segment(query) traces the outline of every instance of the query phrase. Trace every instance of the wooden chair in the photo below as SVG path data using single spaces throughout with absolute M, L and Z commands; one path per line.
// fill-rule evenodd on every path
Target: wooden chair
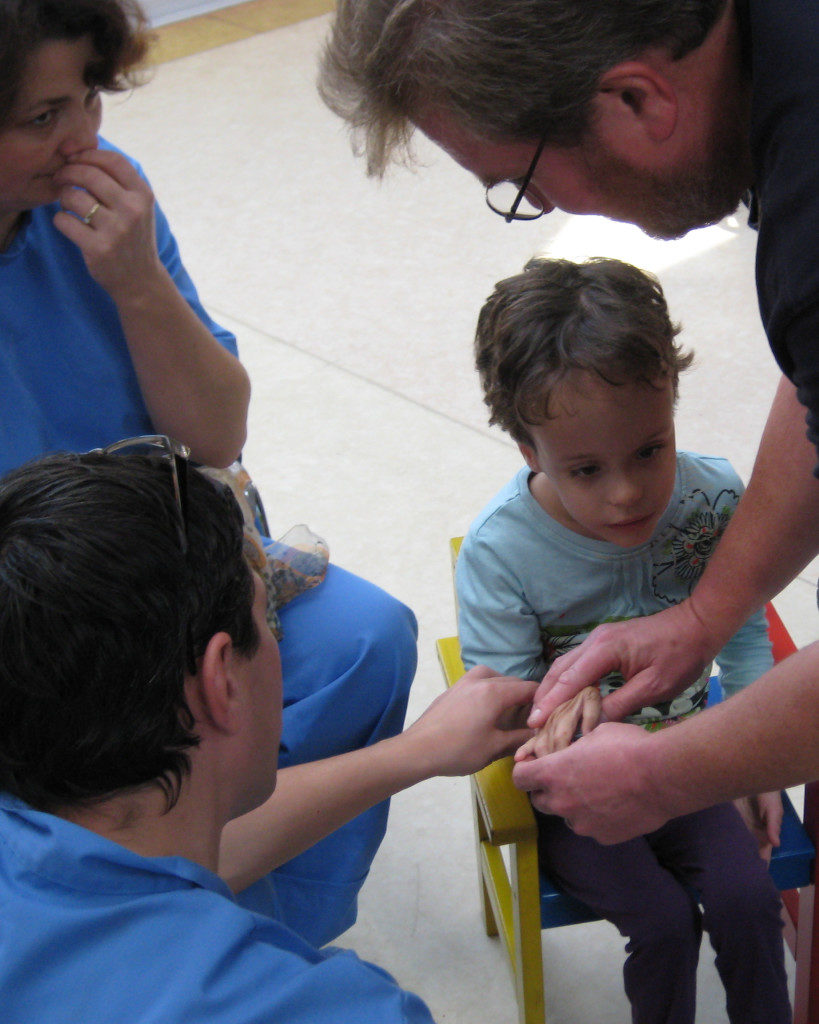
M 599 919 L 588 907 L 557 888 L 539 868 L 537 853 L 537 826 L 528 796 L 514 787 L 511 776 L 512 758 L 498 760 L 470 778 L 471 800 L 475 829 L 482 914 L 487 935 L 501 937 L 511 971 L 517 1004 L 519 1024 L 545 1024 L 541 930 Z M 813 943 L 814 926 L 819 924 L 819 901 L 814 902 L 816 861 L 815 853 L 819 815 L 819 782 L 806 784 L 804 817 L 801 821 L 786 794 L 782 794 L 785 808 L 780 847 L 773 852 L 770 871 L 782 894 L 786 941 L 796 961 L 794 1024 L 819 1024 L 819 943 Z M 437 640 L 438 655 L 447 685 L 452 686 L 464 673 L 457 636 Z M 772 604 L 767 610 L 774 660 L 781 661 L 796 649 Z M 453 564 L 459 550 L 461 537 L 451 541 Z M 507 846 L 507 860 L 501 851 Z

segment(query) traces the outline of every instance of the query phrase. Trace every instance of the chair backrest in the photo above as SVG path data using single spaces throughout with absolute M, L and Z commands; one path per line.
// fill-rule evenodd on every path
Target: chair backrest
M 776 664 L 796 652 L 797 648 L 775 608 L 773 604 L 769 603 L 766 607 L 766 615 L 768 623 L 768 631 L 772 646 L 773 659 Z

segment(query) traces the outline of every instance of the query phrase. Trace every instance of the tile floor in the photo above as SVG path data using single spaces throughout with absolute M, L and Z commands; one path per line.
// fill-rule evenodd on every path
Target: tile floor
M 254 385 L 246 461 L 260 486 L 274 531 L 304 521 L 328 539 L 334 560 L 391 590 L 418 611 L 421 657 L 409 714 L 414 718 L 442 688 L 432 642 L 455 628 L 446 540 L 465 529 L 474 513 L 519 466 L 517 451 L 504 436 L 487 425 L 471 363 L 471 339 L 477 310 L 497 279 L 517 271 L 537 251 L 572 257 L 595 254 L 619 255 L 659 274 L 698 363 L 684 378 L 677 425 L 679 446 L 728 455 L 746 479 L 777 376 L 757 317 L 753 278 L 753 234 L 733 219 L 670 244 L 650 241 L 632 227 L 556 214 L 530 225 L 507 225 L 486 210 L 479 184 L 421 139 L 415 171 L 398 168 L 381 184 L 367 180 L 341 124 L 323 107 L 315 92 L 316 57 L 327 29 L 326 15 L 289 24 L 265 20 L 289 5 L 256 2 L 223 11 L 227 22 L 246 12 L 260 19 L 237 36 L 204 38 L 201 18 L 161 30 L 178 49 L 162 51 L 152 81 L 131 95 L 107 100 L 104 135 L 140 159 L 176 232 L 188 267 L 214 317 L 236 331 Z M 497 942 L 481 934 L 466 781 L 442 778 L 395 798 L 390 828 L 362 896 L 359 922 L 340 941 L 384 966 L 427 1000 L 440 1024 L 506 1024 L 515 1020 L 511 987 Z M 629 1016 L 621 985 L 622 941 L 604 923 L 544 932 L 547 1005 L 552 1024 L 623 1024 Z M 815 564 L 787 590 L 777 604 L 798 643 L 815 640 Z M 727 1019 L 708 944 L 703 947 L 698 1022 L 721 1024 Z
M 241 2 L 230 0 L 220 6 L 219 0 L 145 0 L 142 7 L 159 27 L 154 60 L 159 63 L 196 53 L 324 14 L 333 9 L 333 0 L 248 0 Z M 180 15 L 186 8 L 203 12 L 180 20 Z

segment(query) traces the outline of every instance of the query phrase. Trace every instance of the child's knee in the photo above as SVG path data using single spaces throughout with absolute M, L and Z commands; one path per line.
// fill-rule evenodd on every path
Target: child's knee
M 740 876 L 734 876 L 719 888 L 715 887 L 703 894 L 706 928 L 712 932 L 716 930 L 745 935 L 753 934 L 759 927 L 781 928 L 781 900 L 777 889 L 760 860 L 763 870 Z
M 651 901 L 636 914 L 629 928 L 629 942 L 627 948 L 631 952 L 641 952 L 647 955 L 655 956 L 661 961 L 669 957 L 690 955 L 697 956 L 702 933 L 702 918 L 700 910 L 693 898 L 681 886 L 667 890 L 662 899 Z

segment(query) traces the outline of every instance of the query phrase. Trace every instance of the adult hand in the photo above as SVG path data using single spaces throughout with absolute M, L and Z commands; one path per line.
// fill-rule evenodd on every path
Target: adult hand
M 538 688 L 528 723 L 533 728 L 539 728 L 554 710 L 587 686 L 595 684 L 611 671 L 618 670 L 627 682 L 603 699 L 602 710 L 604 720 L 616 721 L 644 706 L 652 705 L 677 695 L 699 676 L 718 648 L 691 608 L 689 600 L 653 615 L 618 623 L 607 623 L 597 627 L 581 645 L 555 660 Z
M 153 281 L 163 271 L 156 249 L 154 214 L 154 197 L 147 183 L 121 154 L 109 150 L 89 149 L 73 155 L 54 178 L 60 189 L 61 210 L 54 217 L 54 226 L 79 247 L 92 277 L 117 301 L 119 297 L 132 294 L 134 290 Z
M 640 727 L 619 723 L 604 723 L 563 751 L 535 760 L 518 760 L 513 771 L 513 780 L 516 787 L 530 792 L 533 805 L 542 812 L 561 816 L 576 833 L 591 836 L 605 844 L 618 843 L 658 828 L 674 814 L 673 809 L 664 805 L 649 764 L 651 735 Z
M 586 735 L 599 724 L 601 715 L 601 698 L 598 688 L 590 686 L 583 689 L 574 697 L 557 708 L 533 737 L 515 753 L 516 760 L 543 757 L 567 747 L 575 738 L 579 728 L 581 735 Z
M 757 841 L 760 854 L 765 861 L 770 861 L 773 848 L 780 846 L 780 837 L 783 814 L 783 806 L 780 793 L 776 791 L 736 799 L 735 804 L 747 826 Z
M 453 687 L 438 697 L 415 723 L 399 735 L 323 760 L 280 769 L 275 792 L 263 805 L 229 823 L 223 833 L 220 854 L 220 873 L 237 892 L 380 801 L 433 776 L 471 774 L 512 751 L 532 735 L 523 725 L 537 683 L 500 676 L 482 665 L 467 672 Z
M 72 155 L 54 178 L 60 189 L 61 210 L 54 217 L 54 226 L 78 246 L 90 275 L 114 301 L 148 415 L 156 432 L 170 435 L 189 445 L 196 460 L 222 468 L 237 459 L 245 442 L 250 385 L 246 371 L 195 311 L 191 288 L 169 230 L 160 230 L 162 253 L 157 248 L 156 207 L 151 189 L 127 158 L 114 151 L 90 149 Z
M 510 677 L 501 677 L 484 666 L 477 666 L 469 671 L 452 687 L 436 699 L 416 722 L 404 732 L 404 741 L 410 740 L 424 776 L 472 774 L 498 758 L 511 754 L 533 735 L 525 723 L 537 683 Z

